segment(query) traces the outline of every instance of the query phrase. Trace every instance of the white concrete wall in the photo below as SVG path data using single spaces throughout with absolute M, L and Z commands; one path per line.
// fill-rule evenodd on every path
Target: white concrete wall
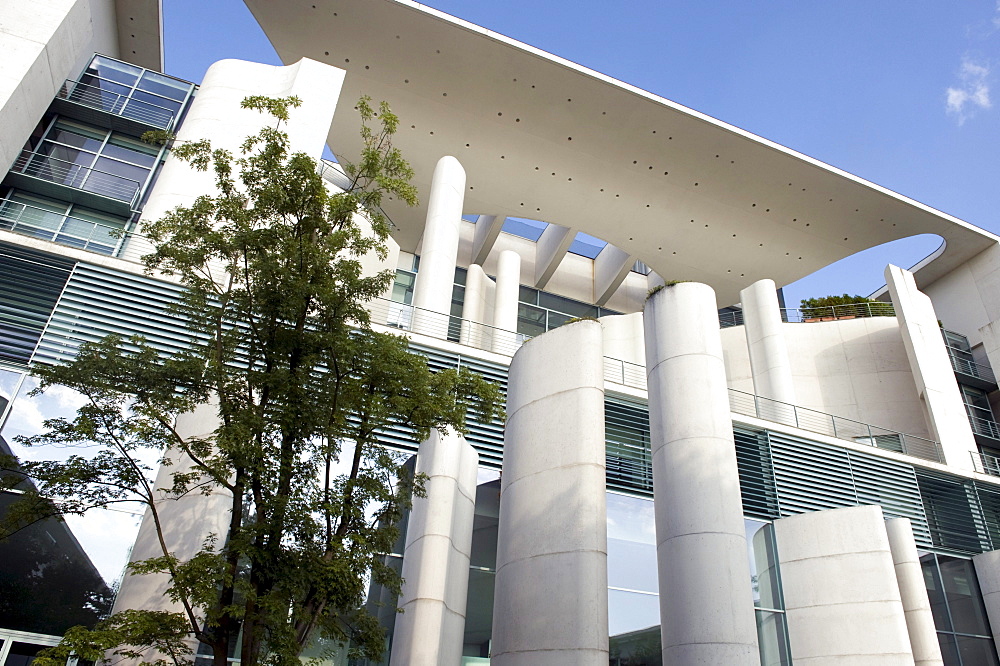
M 202 549 L 205 539 L 210 535 L 215 535 L 220 548 L 228 534 L 232 496 L 228 490 L 217 489 L 207 496 L 195 491 L 177 499 L 159 490 L 156 505 L 164 540 L 169 552 L 182 561 L 187 561 Z M 136 575 L 126 574 L 116 597 L 113 612 L 131 609 L 183 612 L 183 606 L 168 599 L 165 594 L 171 578 L 165 574 Z M 199 406 L 195 411 L 177 416 L 175 427 L 181 437 L 210 439 L 219 424 L 215 402 Z M 130 557 L 130 563 L 164 555 L 151 510 L 146 509 Z M 163 454 L 174 464 L 161 466 L 157 473 L 154 489 L 168 488 L 173 485 L 173 475 L 180 473 L 189 473 L 193 468 L 193 462 L 179 450 L 171 449 Z M 192 637 L 191 646 L 197 648 L 197 642 Z
M 646 362 L 643 316 L 642 312 L 623 315 L 611 315 L 600 318 L 604 333 L 604 356 L 644 367 Z
M 345 75 L 344 70 L 303 58 L 292 66 L 274 66 L 237 60 L 224 60 L 214 63 L 209 69 L 177 135 L 179 141 L 211 140 L 213 147 L 226 149 L 237 155 L 245 137 L 257 133 L 263 126 L 275 124 L 273 118 L 260 112 L 239 108 L 243 99 L 251 95 L 264 95 L 274 97 L 299 96 L 303 105 L 290 111 L 290 121 L 282 128 L 288 133 L 291 152 L 304 152 L 317 160 L 321 157 Z M 213 173 L 198 171 L 169 154 L 144 208 L 142 220 L 155 220 L 179 205 L 189 206 L 198 196 L 215 193 Z
M 933 439 L 940 442 L 945 462 L 960 469 L 970 471 L 974 469 L 972 453 L 978 452 L 955 376 L 937 322 L 937 317 L 930 299 L 916 288 L 912 273 L 891 265 L 885 269 L 885 275 L 916 386 L 923 402 Z
M 690 282 L 664 287 L 648 299 L 644 313 L 662 642 L 664 664 L 760 664 L 740 487 L 714 290 L 706 285 Z
M 95 52 L 119 57 L 114 0 L 1 0 L 0 5 L 0 52 L 4 55 L 0 70 L 0 154 L 0 180 L 4 177 L 26 141 L 65 80 L 77 76 Z
M 478 454 L 462 435 L 451 433 L 443 435 L 435 429 L 419 447 L 415 472 L 426 476 L 424 497 L 414 497 L 407 528 L 401 575 L 404 581 L 398 603 L 402 613 L 396 617 L 390 665 L 436 666 L 440 664 L 460 664 L 462 654 L 477 481 Z
M 792 659 L 794 663 L 812 666 L 877 665 L 914 665 L 905 617 L 881 509 L 877 506 L 863 506 L 807 513 L 774 521 Z
M 609 659 L 603 369 L 601 324 L 591 320 L 566 325 L 526 342 L 514 356 L 510 369 L 500 506 L 491 663 L 495 666 L 606 666 Z
M 728 386 L 730 388 L 752 394 L 755 390 L 746 337 L 745 326 L 734 326 L 721 329 L 720 334 L 723 350 L 723 356 Z
M 981 592 L 995 643 L 1000 646 L 1000 551 L 995 550 L 972 557 Z
M 946 328 L 966 335 L 974 346 L 981 341 L 978 332 L 979 328 L 1000 319 L 1000 244 L 989 248 L 931 284 L 920 288 L 931 299 L 938 317 Z

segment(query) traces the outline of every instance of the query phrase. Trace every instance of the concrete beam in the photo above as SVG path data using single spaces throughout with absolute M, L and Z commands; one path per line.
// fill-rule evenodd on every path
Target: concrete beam
M 567 253 L 570 246 L 575 238 L 576 234 L 572 229 L 550 223 L 545 229 L 536 244 L 535 271 L 534 286 L 539 289 L 543 289 L 550 279 Z
M 933 437 L 940 443 L 945 463 L 967 471 L 974 471 L 973 454 L 978 453 L 978 449 L 932 303 L 928 297 L 917 289 L 912 273 L 890 264 L 885 271 L 885 276 L 914 381 L 928 418 L 928 425 Z
M 506 220 L 506 216 L 480 215 L 477 219 L 475 230 L 471 263 L 483 265 L 491 252 Z
M 598 305 L 604 305 L 612 296 L 628 275 L 636 260 L 634 256 L 609 243 L 605 246 L 594 260 L 594 302 Z

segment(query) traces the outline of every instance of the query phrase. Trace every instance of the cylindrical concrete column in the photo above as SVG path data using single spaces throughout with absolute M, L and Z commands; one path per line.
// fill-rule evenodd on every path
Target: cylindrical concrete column
M 495 666 L 607 666 L 609 657 L 608 620 L 605 431 L 601 324 L 595 321 L 582 321 L 565 325 L 529 341 L 514 356 L 510 368 L 500 508 L 491 662 Z
M 647 300 L 644 315 L 663 655 L 663 664 L 759 664 L 757 635 L 738 472 L 714 290 L 705 284 L 680 283 L 662 288 Z
M 910 521 L 905 518 L 893 518 L 885 522 L 888 539 L 906 622 L 913 657 L 916 666 L 942 665 L 943 661 L 928 595 Z
M 414 497 L 407 528 L 402 569 L 403 586 L 398 605 L 404 611 L 396 617 L 390 665 L 405 664 L 435 666 L 442 664 L 459 665 L 462 654 L 476 490 L 478 455 L 462 436 L 457 434 L 442 435 L 436 428 L 420 446 L 417 457 L 416 474 L 426 474 L 425 497 Z
M 450 311 L 460 234 L 466 176 L 464 169 L 455 157 L 445 156 L 438 161 L 433 174 L 426 221 L 421 246 L 420 263 L 414 286 L 412 306 L 419 309 L 414 313 L 413 331 L 441 338 L 447 337 L 448 315 Z
M 472 263 L 467 269 L 462 315 L 460 342 L 465 345 L 483 349 L 490 348 L 492 340 L 491 336 L 487 335 L 488 327 L 484 325 L 483 319 L 485 312 L 485 306 L 486 296 L 484 288 L 488 278 L 480 265 Z
M 741 291 L 744 324 L 755 391 L 757 395 L 790 404 L 796 403 L 790 360 L 785 338 L 775 283 L 768 278 L 756 282 Z
M 511 355 L 517 350 L 516 335 L 520 280 L 520 256 L 512 250 L 504 250 L 499 254 L 497 268 L 496 290 L 494 308 L 493 325 L 496 329 L 494 337 L 494 352 Z
M 169 552 L 183 562 L 190 560 L 202 549 L 206 538 L 214 533 L 222 545 L 228 533 L 231 514 L 232 494 L 228 489 L 215 488 L 211 494 L 205 495 L 199 492 L 190 493 L 178 498 L 164 491 L 156 490 L 158 498 L 155 503 L 164 541 Z M 113 607 L 114 613 L 129 609 L 148 610 L 162 610 L 183 613 L 183 605 L 169 601 L 166 591 L 171 581 L 168 574 L 133 575 L 127 573 L 123 579 Z M 176 416 L 175 427 L 178 434 L 185 439 L 195 438 L 210 439 L 220 422 L 215 401 L 198 406 L 194 411 Z M 147 507 L 130 555 L 130 563 L 164 555 L 151 510 Z M 170 448 L 163 455 L 173 463 L 169 465 L 161 465 L 155 478 L 154 489 L 172 488 L 174 475 L 191 473 L 195 468 L 193 461 L 179 449 Z M 153 651 L 147 651 L 144 659 L 157 658 Z M 197 641 L 192 638 L 190 642 L 192 648 L 197 648 Z

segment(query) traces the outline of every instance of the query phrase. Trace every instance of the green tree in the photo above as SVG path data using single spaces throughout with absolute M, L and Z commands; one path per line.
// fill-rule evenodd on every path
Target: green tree
M 331 194 L 311 157 L 290 151 L 284 124 L 300 100 L 250 97 L 242 105 L 273 116 L 275 124 L 246 139 L 238 156 L 212 146 L 207 140 L 174 146 L 174 155 L 213 175 L 218 194 L 203 196 L 146 227 L 156 252 L 144 258 L 149 268 L 175 277 L 187 288 L 177 310 L 192 333 L 188 350 L 166 359 L 141 338 L 110 337 L 82 348 L 73 363 L 36 369 L 41 390 L 56 383 L 73 388 L 88 399 L 75 418 L 50 420 L 45 433 L 25 440 L 25 445 L 91 443 L 90 453 L 60 461 L 23 463 L 23 469 L 38 483 L 38 495 L 54 499 L 62 512 L 78 512 L 123 501 L 145 502 L 161 535 L 151 471 L 139 462 L 143 449 L 164 450 L 163 464 L 177 464 L 169 491 L 173 498 L 196 492 L 232 495 L 228 534 L 213 535 L 193 558 L 182 561 L 164 548 L 161 556 L 129 565 L 133 574 L 170 574 L 169 594 L 183 613 L 129 611 L 109 618 L 91 631 L 75 628 L 42 664 L 54 664 L 72 650 L 84 658 L 99 658 L 107 648 L 130 658 L 153 646 L 166 664 L 191 661 L 185 639 L 192 637 L 211 647 L 214 665 L 225 666 L 229 646 L 238 636 L 243 666 L 300 664 L 299 654 L 314 641 L 352 645 L 356 656 L 379 659 L 385 643 L 382 628 L 363 607 L 368 580 L 398 591 L 400 580 L 383 561 L 397 536 L 396 523 L 422 482 L 406 474 L 402 456 L 379 445 L 377 432 L 393 423 L 411 427 L 418 441 L 432 428 L 464 430 L 467 411 L 489 421 L 498 401 L 498 388 L 469 370 L 430 372 L 424 358 L 409 351 L 405 338 L 373 331 L 366 305 L 391 285 L 392 271 L 365 276 L 359 258 L 371 252 L 384 259 L 390 225 L 379 210 L 387 194 L 412 205 L 417 201 L 410 168 L 390 141 L 399 121 L 384 103 L 376 112 L 366 98 L 359 102 L 364 148 L 357 164 L 346 168 L 353 185 L 345 192 Z M 205 439 L 179 437 L 172 418 L 209 402 L 217 406 L 218 428 Z M 180 459 L 193 461 L 189 472 L 180 472 Z

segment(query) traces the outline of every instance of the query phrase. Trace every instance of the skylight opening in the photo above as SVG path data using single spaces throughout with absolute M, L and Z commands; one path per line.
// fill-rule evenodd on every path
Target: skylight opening
M 568 250 L 571 253 L 586 257 L 594 260 L 597 256 L 608 244 L 607 242 L 579 231 Z
M 536 242 L 537 242 L 548 225 L 546 222 L 528 219 L 520 218 L 507 217 L 501 231 Z

